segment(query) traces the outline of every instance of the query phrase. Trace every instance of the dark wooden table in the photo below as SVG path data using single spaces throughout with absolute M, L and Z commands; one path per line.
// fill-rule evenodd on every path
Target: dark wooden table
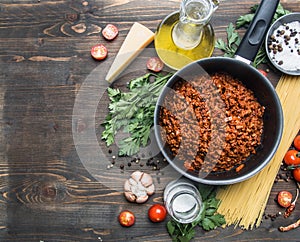
M 101 0 L 54 1 L 32 0 L 2 0 L 0 4 L 0 212 L 0 241 L 171 241 L 164 223 L 154 224 L 147 219 L 147 210 L 151 204 L 162 201 L 162 191 L 165 183 L 174 178 L 171 171 L 164 171 L 166 165 L 162 163 L 159 171 L 145 165 L 145 159 L 129 167 L 127 163 L 133 158 L 116 158 L 116 165 L 111 169 L 105 168 L 117 151 L 113 146 L 110 151 L 103 143 L 100 138 L 101 129 L 99 125 L 107 112 L 107 97 L 103 92 L 108 85 L 104 78 L 131 25 L 137 21 L 155 31 L 156 27 L 165 16 L 179 8 L 179 1 Z M 300 218 L 300 211 L 298 207 L 291 217 L 287 220 L 280 217 L 274 220 L 264 219 L 260 227 L 250 231 L 232 227 L 205 232 L 198 228 L 195 241 L 300 241 L 299 229 L 284 234 L 277 230 L 278 226 L 295 221 Z M 152 173 L 158 190 L 145 204 L 139 205 L 127 202 L 122 193 L 122 185 L 131 172 L 138 169 Z M 248 13 L 251 6 L 260 2 L 255 0 L 228 0 L 222 2 L 211 21 L 217 38 L 225 38 L 226 34 L 225 29 L 230 22 L 234 22 L 239 16 Z M 281 210 L 274 201 L 277 192 L 284 189 L 293 191 L 295 187 L 293 182 L 282 179 L 273 186 L 265 214 L 275 214 Z M 90 57 L 90 48 L 98 42 L 105 43 L 109 50 L 109 56 L 105 61 L 97 62 Z M 137 220 L 132 228 L 124 228 L 119 225 L 117 217 L 122 209 L 129 209 L 136 213 Z M 120 32 L 118 38 L 111 42 L 105 41 L 98 32 L 108 23 L 112 23 L 118 26 Z M 123 87 L 129 79 L 146 72 L 144 65 L 140 66 L 134 61 L 129 72 L 113 85 Z M 281 2 L 284 7 L 295 12 L 300 10 L 299 0 L 285 0 Z M 268 76 L 275 86 L 279 79 L 280 73 L 271 70 Z M 152 43 L 148 48 L 149 53 L 140 55 L 142 59 L 155 54 Z M 122 171 L 118 166 L 122 164 L 126 164 Z M 214 56 L 223 54 L 215 51 Z

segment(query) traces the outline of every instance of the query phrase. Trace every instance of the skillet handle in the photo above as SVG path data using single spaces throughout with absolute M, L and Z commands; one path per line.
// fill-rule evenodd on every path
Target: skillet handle
M 266 35 L 275 13 L 280 0 L 262 0 L 249 27 L 242 40 L 235 54 L 235 58 L 243 61 L 249 64 L 254 60 Z

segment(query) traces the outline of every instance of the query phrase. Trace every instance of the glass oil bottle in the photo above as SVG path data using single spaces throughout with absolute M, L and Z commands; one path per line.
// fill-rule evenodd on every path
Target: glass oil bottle
M 217 9 L 219 4 L 218 0 L 182 0 L 180 10 L 169 15 L 161 22 L 157 29 L 154 41 L 156 50 L 158 55 L 166 65 L 173 69 L 177 70 L 191 62 L 203 58 L 211 56 L 214 49 L 214 44 L 215 40 L 213 28 L 209 22 L 213 13 Z

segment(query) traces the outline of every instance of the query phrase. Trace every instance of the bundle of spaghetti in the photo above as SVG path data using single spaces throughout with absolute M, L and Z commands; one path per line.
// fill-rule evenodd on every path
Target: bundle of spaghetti
M 259 173 L 253 177 L 245 181 L 222 188 L 218 189 L 217 197 L 222 200 L 218 210 L 218 212 L 225 216 L 227 226 L 234 225 L 246 229 L 252 229 L 260 226 L 267 203 L 277 174 L 279 170 L 285 154 L 289 148 L 294 138 L 297 134 L 300 128 L 300 105 L 298 104 L 300 95 L 300 77 L 283 75 L 280 79 L 276 89 L 278 95 L 283 108 L 284 124 L 282 138 L 278 148 L 274 156 L 268 165 Z

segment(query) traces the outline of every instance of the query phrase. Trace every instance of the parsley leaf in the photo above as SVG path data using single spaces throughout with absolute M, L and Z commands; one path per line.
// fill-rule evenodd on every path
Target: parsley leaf
M 246 27 L 247 28 L 253 19 L 255 15 L 255 13 L 259 5 L 257 4 L 256 4 L 250 8 L 250 13 L 239 17 L 236 22 L 236 28 Z M 291 12 L 283 8 L 283 6 L 279 3 L 273 18 L 273 22 L 277 20 L 279 18 L 285 15 L 290 13 Z
M 242 26 L 246 26 L 250 24 L 250 23 L 253 19 L 254 15 L 254 13 L 250 13 L 239 17 L 236 22 L 236 28 L 241 28 Z
M 224 52 L 224 56 L 227 57 L 233 57 L 241 41 L 241 38 L 237 32 L 233 24 L 231 22 L 226 29 L 227 35 L 227 40 L 226 42 L 221 39 L 217 39 L 216 44 L 215 42 L 215 47 L 218 48 Z
M 212 220 L 215 225 L 215 226 L 219 227 L 217 226 L 221 226 L 226 223 L 226 221 L 223 215 L 217 213 L 215 214 L 214 215 L 209 217 L 210 219 L 211 220 Z
M 216 229 L 214 228 L 216 227 L 213 221 L 209 218 L 205 217 L 201 222 L 201 227 L 202 225 L 203 229 L 208 230 Z
M 120 156 L 130 156 L 138 153 L 141 146 L 146 146 L 150 135 L 150 130 L 153 125 L 154 111 L 157 99 L 163 86 L 172 75 L 171 73 L 164 75 L 149 73 L 130 81 L 128 85 L 128 92 L 123 92 L 118 89 L 108 87 L 107 92 L 110 99 L 109 107 L 109 112 L 104 122 L 103 121 L 104 130 L 102 133 L 102 139 L 105 140 L 107 147 L 115 143 L 118 145 Z M 154 81 L 150 82 L 150 77 L 154 77 Z M 116 139 L 116 134 L 120 134 L 120 138 Z
M 202 184 L 201 185 L 199 182 L 198 187 L 199 190 L 203 201 L 205 201 L 209 199 L 214 198 L 216 195 L 216 187 L 214 186 Z
M 187 224 L 183 224 L 179 223 L 174 220 L 170 220 L 167 224 L 167 229 L 171 237 L 173 242 L 188 242 L 194 237 L 196 233 L 195 228 L 196 227 L 198 222 L 194 223 Z

